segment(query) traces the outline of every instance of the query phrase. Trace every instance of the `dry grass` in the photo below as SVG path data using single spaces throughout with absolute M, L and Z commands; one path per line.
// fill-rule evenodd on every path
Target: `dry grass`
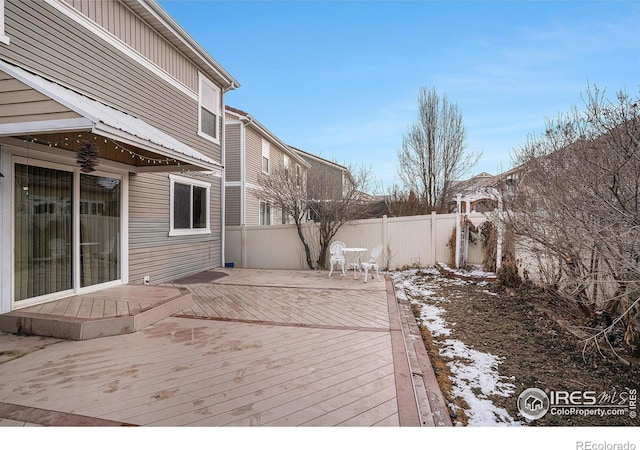
M 446 362 L 440 354 L 438 349 L 433 343 L 433 339 L 431 334 L 427 327 L 423 325 L 420 316 L 420 306 L 416 304 L 411 304 L 412 310 L 417 322 L 420 333 L 435 373 L 438 384 L 446 402 L 452 419 L 466 427 L 469 419 L 464 410 L 469 409 L 469 405 L 462 399 L 452 395 L 453 386 L 451 381 L 452 375 L 450 370 Z

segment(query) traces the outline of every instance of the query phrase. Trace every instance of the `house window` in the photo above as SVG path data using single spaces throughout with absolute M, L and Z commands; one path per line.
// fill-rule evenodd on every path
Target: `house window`
M 206 78 L 200 75 L 199 86 L 199 135 L 215 142 L 219 142 L 220 136 L 220 89 Z
M 270 174 L 270 143 L 262 138 L 262 172 L 266 174 Z
M 10 43 L 10 39 L 5 33 L 5 0 L 0 0 L 0 43 L 2 43 L 7 45 Z
M 260 225 L 271 225 L 271 207 L 270 203 L 262 201 L 260 201 Z
M 174 175 L 169 175 L 171 183 L 170 190 L 171 194 L 170 217 L 170 236 L 192 234 L 210 234 L 210 213 L 209 209 L 210 199 L 210 183 L 208 183 Z
M 301 169 L 299 165 L 296 165 L 296 186 L 299 187 L 301 186 Z
M 284 155 L 284 161 L 283 159 L 284 165 L 285 176 L 288 181 L 289 177 L 290 161 L 290 158 L 286 155 Z

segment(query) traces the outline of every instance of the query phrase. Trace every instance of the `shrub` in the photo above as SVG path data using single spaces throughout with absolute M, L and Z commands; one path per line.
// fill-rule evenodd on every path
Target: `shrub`
M 518 268 L 516 262 L 511 258 L 507 258 L 500 267 L 497 272 L 497 277 L 498 283 L 502 286 L 506 288 L 517 288 L 521 286 L 522 282 L 522 278 L 518 272 Z

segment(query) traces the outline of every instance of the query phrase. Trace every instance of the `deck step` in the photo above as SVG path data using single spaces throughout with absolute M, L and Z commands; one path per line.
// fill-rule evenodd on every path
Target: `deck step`
M 106 313 L 99 317 L 77 317 L 38 312 L 34 312 L 34 308 L 27 308 L 0 315 L 0 331 L 25 335 L 34 335 L 75 340 L 86 340 L 101 337 L 133 333 L 192 306 L 193 302 L 192 295 L 187 288 L 134 286 L 129 285 L 105 290 L 98 293 L 91 294 L 92 299 L 98 298 L 106 304 L 104 311 L 116 311 L 116 307 L 110 308 L 106 307 L 111 303 L 127 301 L 139 303 L 142 301 L 148 305 L 143 308 L 131 308 L 128 313 L 110 315 Z M 84 296 L 74 296 L 74 298 L 85 300 Z M 66 300 L 62 299 L 54 302 L 61 302 Z M 145 296 L 149 297 L 147 302 Z

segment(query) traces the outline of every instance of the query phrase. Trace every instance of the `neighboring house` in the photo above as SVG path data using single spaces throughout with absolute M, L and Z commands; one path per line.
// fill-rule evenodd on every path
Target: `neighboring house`
M 308 172 L 307 183 L 308 196 L 311 201 L 326 201 L 343 199 L 345 194 L 354 186 L 355 182 L 348 168 L 328 160 L 294 147 L 289 147 L 304 160 L 308 163 L 310 167 Z M 313 221 L 313 216 L 309 218 Z
M 256 194 L 260 190 L 259 179 L 261 174 L 266 176 L 281 167 L 285 167 L 303 183 L 310 165 L 251 115 L 239 109 L 226 106 L 225 115 L 226 144 L 225 149 L 226 158 L 225 185 L 225 224 L 230 226 L 249 225 L 270 225 L 292 223 L 292 219 L 288 214 L 284 214 L 278 207 L 260 199 Z
M 0 239 L 0 313 L 70 295 L 128 283 L 159 283 L 223 265 L 223 235 L 224 93 L 240 85 L 178 25 L 155 0 L 120 0 L 95 2 L 83 0 L 0 0 L 0 83 Z

